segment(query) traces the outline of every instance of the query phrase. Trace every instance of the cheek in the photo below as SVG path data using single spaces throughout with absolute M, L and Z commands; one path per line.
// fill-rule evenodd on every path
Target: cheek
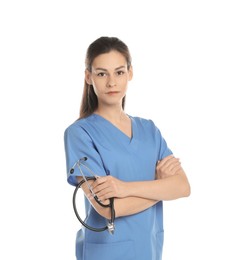
M 128 83 L 128 78 L 126 77 L 121 77 L 119 78 L 118 79 L 118 84 L 122 86 L 123 87 L 127 85 Z
M 128 85 L 128 80 L 129 79 L 125 78 L 120 80 L 122 81 L 120 82 L 121 86 L 123 89 L 127 89 Z
M 99 96 L 100 93 L 101 95 L 102 91 L 103 93 L 105 88 L 105 84 L 104 80 L 96 81 L 97 80 L 93 81 L 92 82 L 93 88 L 96 95 Z

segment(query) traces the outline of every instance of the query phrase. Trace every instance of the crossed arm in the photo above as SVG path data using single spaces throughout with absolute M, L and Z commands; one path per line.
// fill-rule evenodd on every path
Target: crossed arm
M 90 183 L 94 192 L 102 202 L 108 204 L 108 199 L 114 196 L 114 204 L 116 217 L 131 215 L 142 211 L 152 206 L 158 202 L 164 200 L 174 200 L 182 197 L 186 197 L 190 195 L 190 186 L 185 173 L 178 159 L 171 155 L 159 161 L 156 167 L 156 176 L 155 180 L 149 181 L 129 182 L 125 182 L 111 176 L 101 177 Z M 94 199 L 86 184 L 83 184 L 82 187 L 85 194 L 97 212 L 104 217 L 110 219 L 110 209 L 101 207 Z

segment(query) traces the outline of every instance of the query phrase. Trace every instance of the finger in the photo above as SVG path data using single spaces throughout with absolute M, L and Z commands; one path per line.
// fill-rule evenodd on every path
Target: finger
M 164 169 L 162 169 L 162 172 L 164 172 L 166 176 L 170 176 L 175 175 L 175 174 L 177 170 L 178 169 L 180 169 L 177 167 L 180 167 L 180 163 L 179 162 L 175 162 L 177 163 L 171 164 L 167 167 Z
M 100 177 L 96 179 L 91 186 L 92 188 L 93 189 L 98 186 L 107 181 L 107 178 L 105 177 Z
M 86 195 L 89 201 L 92 201 L 94 198 L 92 193 L 89 193 Z
M 104 182 L 102 183 L 101 183 L 98 185 L 94 187 L 92 187 L 92 189 L 95 194 L 111 186 L 109 184 L 108 182 Z
M 165 164 L 165 163 L 175 157 L 172 155 L 168 155 L 170 156 L 167 156 L 161 160 L 157 162 L 159 163 L 156 165 L 160 165 L 161 166 Z
M 181 163 L 178 158 L 177 160 L 175 160 L 168 164 L 167 167 L 170 171 L 171 170 L 175 167 L 181 165 Z
M 179 160 L 176 160 L 174 161 L 170 164 L 162 166 L 161 168 L 157 168 L 157 174 L 158 178 L 163 178 L 175 175 L 177 170 L 178 171 L 181 167 L 181 164 Z
M 174 174 L 174 175 L 178 173 L 180 169 L 181 171 L 182 169 L 182 168 L 181 164 L 177 165 L 173 168 L 172 172 L 173 170 Z
M 161 160 L 160 161 L 164 163 L 169 160 L 175 157 L 173 155 L 172 153 L 171 155 L 169 155 L 165 157 Z
M 179 159 L 174 157 L 170 158 L 167 159 L 169 160 L 162 161 L 157 165 L 157 169 L 166 169 L 170 167 L 172 165 L 179 162 Z
M 179 161 L 179 158 L 176 158 L 174 157 L 165 162 L 164 166 L 162 167 L 170 167 L 176 163 L 180 162 Z
M 103 201 L 108 199 L 114 197 L 114 193 L 110 190 L 104 190 L 104 192 L 102 191 L 96 194 L 99 200 Z

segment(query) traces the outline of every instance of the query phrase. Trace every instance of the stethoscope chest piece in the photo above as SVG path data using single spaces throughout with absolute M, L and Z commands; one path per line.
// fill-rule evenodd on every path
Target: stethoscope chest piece
M 109 233 L 113 235 L 114 234 L 115 226 L 113 222 L 108 222 L 108 225 L 107 225 Z

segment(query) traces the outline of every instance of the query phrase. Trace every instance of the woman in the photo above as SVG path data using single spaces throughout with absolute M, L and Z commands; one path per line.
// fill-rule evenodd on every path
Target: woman
M 83 157 L 88 157 L 87 163 L 93 172 L 101 177 L 91 183 L 92 190 L 103 203 L 108 203 L 110 198 L 114 198 L 115 218 L 115 231 L 113 236 L 106 231 L 97 233 L 87 229 L 83 228 L 77 233 L 76 248 L 76 255 L 78 260 L 95 260 L 99 259 L 110 260 L 118 259 L 131 260 L 158 260 L 162 259 L 163 233 L 163 200 L 171 200 L 190 195 L 190 185 L 178 159 L 174 157 L 161 133 L 151 120 L 130 116 L 124 112 L 125 99 L 128 83 L 132 79 L 133 73 L 130 54 L 127 46 L 120 39 L 113 37 L 101 37 L 92 43 L 87 50 L 86 60 L 85 81 L 80 112 L 80 118 L 66 129 L 64 136 L 68 177 L 68 182 L 73 185 L 77 185 L 82 178 L 79 172 L 69 173 L 72 166 L 78 160 Z M 88 200 L 86 200 L 87 223 L 95 227 L 102 227 L 111 216 L 110 208 L 101 207 L 94 199 L 88 187 L 85 182 L 82 187 Z

